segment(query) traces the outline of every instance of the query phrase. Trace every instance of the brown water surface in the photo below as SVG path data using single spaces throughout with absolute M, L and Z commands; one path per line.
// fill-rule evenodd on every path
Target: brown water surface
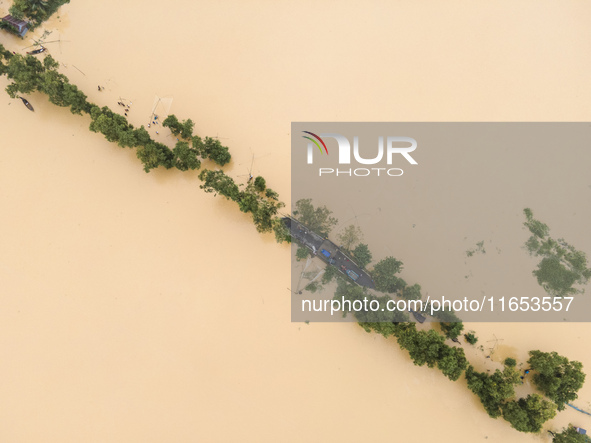
M 51 105 L 40 94 L 30 94 L 35 114 L 5 94 L 0 97 L 2 135 L 0 165 L 0 353 L 1 442 L 140 442 L 417 441 L 502 442 L 549 441 L 546 435 L 530 436 L 513 431 L 505 421 L 490 419 L 462 380 L 452 383 L 435 370 L 415 367 L 394 342 L 366 333 L 354 324 L 291 324 L 289 318 L 290 249 L 256 233 L 248 218 L 229 203 L 200 191 L 197 174 L 158 170 L 146 175 L 132 151 L 121 149 L 88 130 L 89 119 Z M 96 103 L 116 108 L 122 98 L 133 102 L 129 117 L 135 126 L 148 123 L 155 97 L 172 97 L 171 111 L 181 118 L 193 118 L 199 135 L 218 135 L 231 149 L 235 161 L 227 168 L 234 176 L 246 174 L 254 152 L 254 173 L 261 173 L 290 207 L 290 121 L 589 121 L 591 54 L 591 5 L 581 2 L 338 2 L 99 1 L 73 1 L 46 24 L 50 52 L 62 65 L 62 71 Z M 506 355 L 525 361 L 528 349 L 554 350 L 591 368 L 587 324 L 471 324 L 486 350 L 465 347 L 472 362 L 493 370 Z M 583 187 L 569 198 L 550 189 L 528 205 L 559 235 L 588 252 L 589 188 Z M 431 236 L 399 239 L 396 256 L 406 263 L 407 280 L 435 288 L 443 275 L 466 272 L 458 257 L 473 243 L 451 243 L 456 258 L 430 266 Z M 556 429 L 570 422 L 591 429 L 591 418 L 569 409 L 550 423 Z M 479 242 L 490 228 L 485 212 L 472 214 L 470 238 Z M 1 33 L 0 40 L 9 50 L 22 51 L 34 35 L 21 41 Z M 587 382 L 576 404 L 591 408 L 591 386 Z M 476 258 L 468 270 L 482 277 L 490 269 Z M 428 211 L 417 211 L 411 221 L 419 226 L 430 219 Z M 167 130 L 153 137 L 174 144 Z M 423 207 L 433 198 L 426 183 Z

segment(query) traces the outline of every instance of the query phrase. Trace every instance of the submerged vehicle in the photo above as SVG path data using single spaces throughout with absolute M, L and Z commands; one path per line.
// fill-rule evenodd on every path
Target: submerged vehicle
M 409 312 L 411 312 L 416 320 L 420 323 L 424 323 L 426 319 L 422 314 L 418 312 L 411 309 L 409 309 Z
M 34 109 L 32 105 L 28 102 L 28 100 L 23 97 L 19 97 L 22 101 L 25 106 L 31 111 L 34 111 Z
M 357 281 L 357 280 L 359 277 L 359 275 L 355 272 L 349 269 L 348 268 L 345 272 L 353 281 Z
M 31 51 L 27 52 L 27 55 L 34 55 L 45 52 L 46 50 L 46 48 L 42 46 L 41 47 L 41 48 Z

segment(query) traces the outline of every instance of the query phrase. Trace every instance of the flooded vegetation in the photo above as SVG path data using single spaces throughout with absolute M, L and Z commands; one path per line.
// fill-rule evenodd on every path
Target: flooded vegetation
M 414 365 L 415 356 L 399 349 L 397 338 L 365 333 L 357 324 L 290 323 L 290 247 L 277 244 L 273 233 L 258 234 L 249 215 L 231 201 L 200 190 L 199 172 L 191 169 L 185 144 L 177 152 L 188 170 L 153 168 L 145 174 L 134 151 L 120 148 L 88 129 L 92 119 L 53 105 L 43 93 L 32 92 L 26 96 L 35 113 L 5 94 L 0 100 L 3 134 L 0 167 L 0 214 L 1 332 L 2 441 L 356 441 L 364 439 L 512 442 L 552 441 L 549 434 L 528 435 L 517 431 L 510 425 L 535 427 L 520 411 L 543 406 L 530 374 L 513 390 L 528 402 L 510 407 L 511 422 L 491 419 L 463 378 L 451 384 L 452 366 L 439 370 Z M 242 192 L 249 184 L 243 176 L 249 168 L 290 206 L 289 130 L 291 121 L 586 120 L 590 92 L 579 86 L 587 81 L 591 59 L 579 55 L 588 51 L 591 10 L 548 3 L 542 8 L 507 1 L 488 5 L 466 4 L 456 15 L 444 4 L 364 5 L 344 1 L 336 14 L 333 5 L 314 3 L 314 14 L 287 4 L 191 2 L 179 0 L 167 2 L 70 2 L 23 40 L 2 32 L 0 43 L 21 55 L 48 30 L 45 46 L 65 76 L 92 102 L 125 118 L 118 101 L 134 102 L 126 120 L 172 151 L 178 142 L 168 127 L 150 126 L 156 97 L 173 97 L 170 112 L 194 120 L 194 132 L 228 145 L 233 159 L 223 167 Z M 401 191 L 397 205 L 412 209 L 399 214 L 393 227 L 396 251 L 389 252 L 377 233 L 361 228 L 376 263 L 390 255 L 405 263 L 400 279 L 421 283 L 421 292 L 504 290 L 500 280 L 511 282 L 514 293 L 541 291 L 531 272 L 522 272 L 531 259 L 519 249 L 525 239 L 511 227 L 523 222 L 522 209 L 527 207 L 581 251 L 591 251 L 588 227 L 591 210 L 580 202 L 589 195 L 586 153 L 566 159 L 551 153 L 536 162 L 536 171 L 550 178 L 540 182 L 531 170 L 515 171 L 496 154 L 479 153 L 490 170 L 505 170 L 512 180 L 497 180 L 495 192 L 464 186 L 477 175 L 445 181 L 432 166 L 430 180 L 412 184 L 425 198 L 413 207 Z M 464 326 L 478 337 L 477 345 L 445 346 L 462 350 L 478 374 L 504 373 L 506 358 L 516 359 L 516 371 L 524 372 L 532 350 L 552 353 L 591 368 L 588 324 L 472 323 Z M 590 417 L 567 406 L 545 425 L 557 432 L 572 433 L 568 425 L 590 429 Z M 466 265 L 466 237 L 486 243 L 488 254 L 475 254 Z M 591 411 L 591 389 L 587 383 L 579 391 L 575 406 Z M 460 210 L 443 197 L 451 195 L 464 200 L 470 210 Z M 505 208 L 501 215 L 489 208 L 501 197 Z M 346 221 L 347 208 L 335 208 L 336 217 Z M 216 170 L 212 161 L 200 158 L 203 169 Z M 490 241 L 504 253 L 491 253 Z M 147 152 L 144 164 L 159 154 Z M 570 24 L 555 26 L 557 16 Z M 342 58 L 353 60 L 343 70 Z M 6 14 L 11 2 L 0 3 Z M 0 87 L 10 85 L 3 75 Z

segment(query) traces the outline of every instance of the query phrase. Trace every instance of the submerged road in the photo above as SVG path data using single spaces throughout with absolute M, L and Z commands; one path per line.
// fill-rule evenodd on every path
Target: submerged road
M 290 230 L 292 238 L 310 250 L 314 256 L 317 256 L 330 266 L 334 266 L 340 272 L 361 286 L 375 289 L 375 285 L 371 276 L 359 266 L 339 248 L 336 244 L 312 231 L 296 220 L 288 217 L 284 217 L 283 221 Z

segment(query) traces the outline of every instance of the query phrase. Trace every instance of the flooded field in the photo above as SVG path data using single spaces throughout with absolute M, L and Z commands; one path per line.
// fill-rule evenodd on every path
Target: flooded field
M 298 324 L 290 322 L 290 248 L 256 232 L 250 220 L 233 205 L 200 190 L 196 173 L 158 170 L 145 174 L 133 151 L 121 149 L 88 130 L 89 119 L 54 106 L 38 93 L 29 95 L 35 114 L 2 92 L 0 99 L 2 134 L 0 165 L 0 352 L 1 442 L 247 442 L 354 441 L 545 442 L 549 435 L 521 435 L 502 420 L 491 420 L 462 380 L 452 383 L 435 370 L 416 367 L 394 342 L 366 333 L 354 324 Z M 19 53 L 46 29 L 49 52 L 62 64 L 62 71 L 96 103 L 116 109 L 119 99 L 134 102 L 128 117 L 135 126 L 148 123 L 155 101 L 162 97 L 179 118 L 193 118 L 197 135 L 217 136 L 231 149 L 234 161 L 225 169 L 235 177 L 247 174 L 254 154 L 253 174 L 262 174 L 290 207 L 290 125 L 292 121 L 588 121 L 590 101 L 591 6 L 579 3 L 499 2 L 488 5 L 455 1 L 453 8 L 436 2 L 380 4 L 301 2 L 297 3 L 156 1 L 73 1 L 40 29 L 22 41 L 1 33 L 0 43 Z M 577 157 L 558 162 L 553 158 L 532 158 L 535 168 L 574 168 L 573 187 L 557 188 L 540 182 L 540 193 L 522 200 L 512 195 L 506 216 L 491 220 L 487 210 L 468 212 L 470 232 L 457 232 L 434 248 L 438 232 L 426 230 L 392 239 L 396 257 L 405 263 L 404 278 L 434 292 L 448 275 L 460 275 L 458 283 L 479 291 L 479 283 L 491 281 L 489 256 L 465 263 L 465 251 L 480 240 L 492 240 L 502 249 L 516 246 L 510 230 L 522 221 L 518 212 L 525 203 L 559 236 L 590 254 L 589 226 L 591 182 Z M 475 331 L 486 350 L 464 347 L 477 367 L 494 369 L 507 355 L 524 362 L 530 349 L 558 352 L 591 368 L 587 341 L 589 324 L 485 324 L 465 325 Z M 454 218 L 439 202 L 436 182 L 423 183 L 424 200 L 398 222 L 402 225 L 430 226 L 435 208 L 439 217 Z M 591 429 L 591 418 L 569 408 L 549 424 L 555 429 L 571 423 Z M 575 404 L 591 411 L 591 383 L 586 382 Z M 516 288 L 535 288 L 530 275 L 511 275 Z M 153 127 L 152 136 L 172 146 L 174 138 Z M 531 190 L 527 169 L 520 179 Z M 9 1 L 2 1 L 0 14 L 8 9 Z

